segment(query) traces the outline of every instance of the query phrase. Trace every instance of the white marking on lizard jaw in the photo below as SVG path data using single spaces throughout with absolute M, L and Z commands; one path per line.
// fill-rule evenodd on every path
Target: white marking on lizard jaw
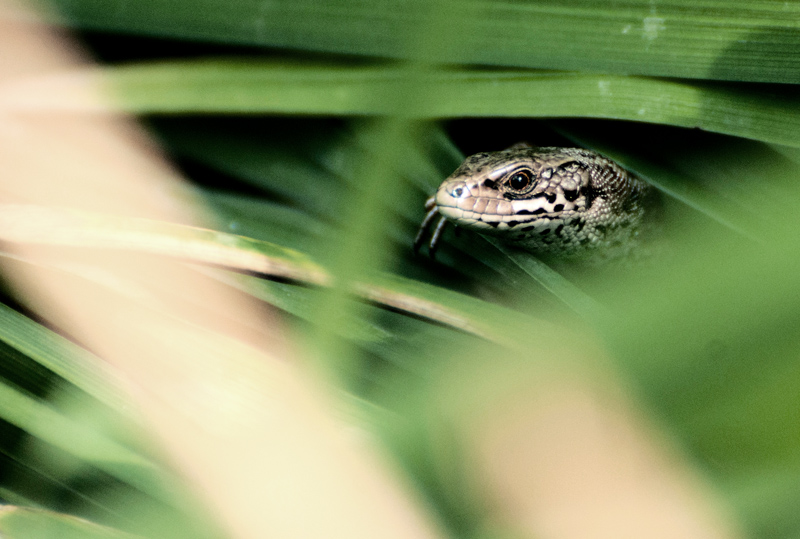
M 550 211 L 548 208 L 552 207 L 552 205 L 548 203 L 544 199 L 536 198 L 538 199 L 520 200 L 516 200 L 511 203 L 515 214 L 519 213 L 522 210 L 526 210 L 532 212 L 538 209 L 543 208 L 548 211 Z

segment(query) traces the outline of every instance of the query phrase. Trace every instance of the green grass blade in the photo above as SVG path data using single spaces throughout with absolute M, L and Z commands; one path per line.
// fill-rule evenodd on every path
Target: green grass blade
M 57 448 L 97 468 L 162 500 L 169 501 L 171 497 L 164 488 L 159 476 L 160 472 L 154 463 L 141 455 L 106 437 L 100 432 L 60 413 L 48 404 L 32 397 L 6 383 L 0 383 L 0 418 Z
M 99 525 L 70 515 L 41 510 L 3 505 L 0 509 L 0 534 L 6 539 L 135 539 L 140 536 L 131 535 L 115 529 Z
M 379 273 L 368 277 L 364 283 L 356 284 L 356 291 L 365 298 L 383 303 L 403 310 L 500 343 L 513 348 L 524 347 L 533 343 L 538 335 L 545 333 L 553 328 L 551 323 L 520 312 L 443 288 L 391 274 Z M 509 327 L 509 319 L 515 322 L 513 327 Z
M 403 114 L 415 118 L 510 117 L 581 117 L 621 119 L 686 127 L 699 127 L 705 130 L 795 147 L 800 146 L 800 96 L 787 88 L 675 81 L 635 77 L 568 73 L 453 69 L 420 73 L 416 82 L 422 97 L 404 104 Z M 254 113 L 357 116 L 392 114 L 398 106 L 390 100 L 376 99 L 405 83 L 406 71 L 388 66 L 355 67 L 343 65 L 230 60 L 201 60 L 132 65 L 108 69 L 106 73 L 124 109 L 137 113 Z
M 319 291 L 311 288 L 266 280 L 244 275 L 236 275 L 214 272 L 206 272 L 211 276 L 227 284 L 245 292 L 258 299 L 268 303 L 301 319 L 312 322 L 314 315 L 313 308 L 317 304 Z M 386 331 L 360 317 L 348 315 L 341 317 L 338 323 L 338 334 L 344 338 L 358 342 L 378 342 L 387 340 L 390 336 Z
M 489 241 L 515 264 L 519 266 L 531 278 L 564 302 L 567 306 L 585 318 L 591 320 L 608 314 L 602 306 L 588 295 L 551 268 L 528 253 L 508 247 L 492 237 Z
M 0 304 L 0 339 L 90 395 L 118 411 L 126 411 L 130 405 L 121 395 L 119 388 L 115 387 L 110 373 L 101 360 L 63 337 L 49 330 L 3 304 Z
M 158 36 L 304 50 L 402 58 L 412 53 L 407 45 L 433 25 L 427 57 L 443 62 L 611 72 L 660 76 L 772 82 L 800 82 L 800 3 L 760 0 L 739 1 L 637 0 L 599 4 L 591 0 L 518 2 L 512 0 L 426 3 L 421 1 L 379 0 L 365 3 L 342 0 L 285 0 L 266 3 L 260 0 L 202 0 L 188 3 L 166 0 L 52 0 L 70 24 L 84 28 Z

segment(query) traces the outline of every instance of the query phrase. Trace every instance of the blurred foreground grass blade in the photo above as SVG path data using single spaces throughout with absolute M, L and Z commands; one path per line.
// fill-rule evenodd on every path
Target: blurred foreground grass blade
M 741 85 L 731 84 L 664 80 L 635 77 L 573 73 L 449 69 L 413 75 L 424 97 L 405 104 L 401 114 L 414 118 L 511 117 L 583 117 L 621 119 L 689 127 L 790 146 L 800 146 L 800 94 L 791 87 Z M 388 65 L 360 67 L 331 64 L 294 63 L 254 60 L 202 60 L 131 65 L 106 69 L 106 75 L 124 109 L 141 114 L 176 113 L 250 113 L 340 115 L 381 115 L 395 112 L 396 103 L 375 97 L 385 95 L 405 82 L 406 72 Z M 58 94 L 54 94 L 53 106 L 58 107 Z M 24 103 L 27 97 L 24 93 L 19 99 Z
M 685 445 L 731 497 L 754 529 L 752 537 L 795 537 L 799 525 L 793 509 L 800 501 L 795 474 L 800 467 L 798 420 L 800 372 L 797 360 L 800 320 L 796 301 L 799 296 L 798 220 L 790 217 L 775 225 L 766 245 L 753 245 L 746 242 L 715 241 L 712 236 L 641 281 L 611 284 L 610 292 L 628 312 L 624 320 L 611 320 L 603 331 L 624 368 L 634 376 L 648 401 L 671 425 Z
M 140 536 L 130 534 L 111 528 L 99 525 L 70 515 L 41 510 L 10 506 L 0 506 L 0 534 L 5 539 L 135 539 Z
M 507 0 L 442 1 L 437 4 L 414 0 L 376 0 L 368 3 L 343 0 L 283 0 L 265 3 L 261 0 L 204 0 L 186 3 L 168 0 L 54 0 L 50 1 L 73 26 L 106 31 L 314 51 L 403 58 L 415 53 L 406 46 L 409 38 L 430 23 L 430 13 L 435 10 L 443 12 L 431 35 L 445 36 L 450 28 L 458 38 L 432 42 L 425 55 L 442 62 L 579 70 L 659 76 L 776 82 L 800 82 L 800 4 L 793 2 L 709 0 L 700 4 L 690 0 L 635 0 L 598 3 L 591 0 L 518 2 Z

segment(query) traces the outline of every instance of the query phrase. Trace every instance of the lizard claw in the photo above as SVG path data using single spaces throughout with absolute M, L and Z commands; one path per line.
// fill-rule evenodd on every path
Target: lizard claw
M 419 228 L 413 244 L 413 250 L 415 254 L 418 253 L 423 243 L 425 242 L 433 222 L 437 217 L 439 218 L 431 234 L 428 243 L 428 253 L 431 258 L 435 258 L 435 254 L 438 247 L 439 240 L 443 231 L 448 221 L 442 216 L 439 213 L 435 203 L 435 197 L 432 196 L 426 200 L 425 207 L 427 212 Z

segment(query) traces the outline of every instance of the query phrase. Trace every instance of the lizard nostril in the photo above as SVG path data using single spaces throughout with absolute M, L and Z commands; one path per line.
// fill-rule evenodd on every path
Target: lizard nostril
M 459 198 L 463 195 L 464 191 L 464 188 L 462 187 L 457 187 L 452 191 L 452 195 Z

